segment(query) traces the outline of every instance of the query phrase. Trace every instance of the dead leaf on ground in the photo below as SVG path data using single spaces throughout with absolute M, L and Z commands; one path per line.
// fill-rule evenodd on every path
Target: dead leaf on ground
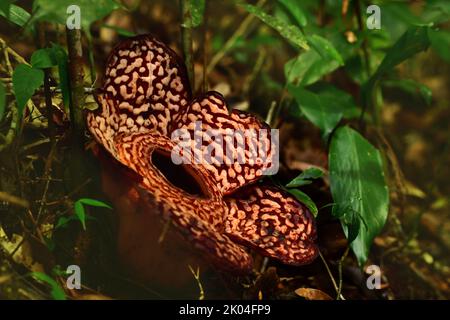
M 300 288 L 295 290 L 295 293 L 299 296 L 304 298 L 307 300 L 333 300 L 329 295 L 322 291 L 317 289 L 309 288 Z

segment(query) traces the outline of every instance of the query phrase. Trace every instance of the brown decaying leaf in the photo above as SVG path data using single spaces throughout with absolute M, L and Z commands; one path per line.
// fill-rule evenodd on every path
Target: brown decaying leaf
M 309 288 L 299 288 L 295 290 L 295 293 L 299 296 L 304 298 L 307 300 L 333 300 L 329 295 L 322 291 L 317 289 Z

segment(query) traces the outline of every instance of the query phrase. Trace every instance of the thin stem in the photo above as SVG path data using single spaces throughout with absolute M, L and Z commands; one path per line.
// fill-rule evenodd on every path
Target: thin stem
M 208 58 L 209 49 L 210 37 L 208 31 L 208 16 L 207 11 L 208 3 L 206 0 L 205 4 L 205 8 L 203 22 L 202 34 L 203 38 L 202 44 L 202 55 L 203 59 L 202 64 L 203 65 L 202 72 L 202 76 L 201 91 L 206 93 L 207 89 L 207 76 L 206 69 Z
M 95 66 L 94 51 L 93 43 L 92 38 L 90 34 L 87 34 L 88 45 L 89 51 L 88 50 L 89 64 L 90 70 L 91 84 L 93 84 L 95 83 L 97 78 Z
M 194 69 L 193 48 L 193 42 L 192 29 L 190 26 L 186 26 L 186 22 L 191 19 L 190 7 L 187 3 L 188 0 L 181 0 L 181 6 L 182 24 L 181 29 L 182 45 L 185 63 L 186 65 L 189 79 L 191 88 L 195 89 L 195 76 Z
M 12 114 L 10 127 L 6 135 L 3 139 L 3 144 L 0 145 L 0 152 L 7 148 L 13 141 L 16 136 L 16 134 L 18 126 L 19 115 L 18 114 L 17 108 L 14 108 L 13 103 L 14 105 L 14 101 L 10 104 L 9 108 L 11 111 L 11 116 Z
M 339 279 L 339 283 L 337 295 L 336 299 L 339 300 L 341 296 L 343 280 L 342 275 L 342 266 L 349 252 L 349 248 L 351 247 L 347 247 L 343 255 L 340 260 L 338 265 Z
M 334 288 L 337 294 L 339 291 L 339 290 L 335 280 L 327 263 L 321 252 L 319 250 L 319 255 L 325 267 L 330 278 Z M 340 299 L 345 300 L 341 293 L 340 295 Z

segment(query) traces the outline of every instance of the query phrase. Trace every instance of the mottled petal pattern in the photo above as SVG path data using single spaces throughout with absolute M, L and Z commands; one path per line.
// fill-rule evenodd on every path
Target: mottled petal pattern
M 277 143 L 273 143 L 270 127 L 255 116 L 248 113 L 237 110 L 228 111 L 227 105 L 222 95 L 216 92 L 209 92 L 194 100 L 189 107 L 182 111 L 174 126 L 179 130 L 185 129 L 189 131 L 192 149 L 196 159 L 200 159 L 204 166 L 211 172 L 223 194 L 229 194 L 239 188 L 260 178 L 275 165 L 277 152 Z M 198 138 L 202 139 L 202 144 L 198 145 Z M 201 137 L 197 136 L 201 130 Z
M 182 165 L 184 170 L 200 184 L 201 190 L 200 194 L 192 194 L 168 181 L 166 177 L 154 163 L 154 154 L 158 154 L 167 165 L 171 166 L 170 152 L 173 147 L 173 142 L 168 138 L 157 133 L 137 133 L 119 137 L 116 142 L 119 161 L 142 176 L 141 186 L 148 195 L 158 204 L 165 219 L 170 220 L 175 227 L 190 241 L 198 248 L 205 251 L 211 257 L 213 262 L 225 269 L 235 272 L 243 272 L 251 270 L 252 259 L 243 248 L 231 241 L 228 236 L 223 233 L 224 219 L 227 212 L 227 208 L 221 197 L 213 179 L 210 179 L 208 171 L 202 166 L 190 165 Z M 162 164 L 160 159 L 158 165 Z
M 236 195 L 225 198 L 229 209 L 225 225 L 225 232 L 234 240 L 251 247 L 262 254 L 279 260 L 287 264 L 300 265 L 309 263 L 318 255 L 318 249 L 315 243 L 317 235 L 313 216 L 307 208 L 286 192 L 273 186 L 256 184 L 246 187 Z
M 94 138 L 114 158 L 136 175 L 142 198 L 157 204 L 163 217 L 172 222 L 178 231 L 196 247 L 204 251 L 217 266 L 235 273 L 251 272 L 252 258 L 242 245 L 253 248 L 262 254 L 292 265 L 300 265 L 311 262 L 317 255 L 315 223 L 311 213 L 290 195 L 272 186 L 256 184 L 257 180 L 272 169 L 278 150 L 269 126 L 249 113 L 236 110 L 230 112 L 222 95 L 216 92 L 209 92 L 193 100 L 186 74 L 186 68 L 175 52 L 151 36 L 143 35 L 126 40 L 117 46 L 109 56 L 104 85 L 97 97 L 99 109 L 87 112 L 87 126 Z M 189 138 L 190 149 L 176 149 L 179 141 L 170 138 L 180 130 L 185 130 Z M 196 140 L 196 128 L 202 132 L 200 143 Z M 177 166 L 171 157 L 175 154 L 178 158 L 177 163 L 183 163 Z M 222 144 L 216 139 L 217 135 L 223 137 Z M 257 135 L 245 135 L 252 131 Z

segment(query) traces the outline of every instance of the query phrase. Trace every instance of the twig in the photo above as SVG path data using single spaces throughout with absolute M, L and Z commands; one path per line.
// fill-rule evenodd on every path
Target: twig
M 334 278 L 328 265 L 325 259 L 320 251 L 319 250 L 319 255 L 322 261 L 323 262 L 328 274 L 330 278 L 334 288 L 337 294 L 339 291 L 339 289 Z M 340 296 L 339 296 L 341 300 L 345 300 L 341 293 Z
M 15 51 L 7 45 L 5 41 L 1 38 L 0 39 L 0 43 L 6 52 L 8 54 L 9 54 L 14 57 L 17 62 L 25 64 L 29 66 L 31 66 L 26 60 Z M 10 64 L 9 65 L 10 67 Z
M 19 117 L 18 114 L 17 108 L 13 108 L 14 101 L 10 104 L 9 108 L 11 111 L 12 116 L 11 121 L 10 127 L 6 135 L 3 139 L 4 140 L 3 144 L 0 145 L 0 152 L 4 150 L 13 142 L 16 135 L 18 124 Z
M 349 252 L 350 247 L 348 246 L 345 251 L 340 260 L 338 265 L 339 279 L 339 283 L 337 295 L 336 300 L 339 300 L 341 296 L 342 286 L 343 282 L 342 275 L 342 266 Z
M 45 204 L 47 200 L 47 194 L 49 186 L 51 179 L 51 174 L 52 164 L 56 150 L 56 146 L 57 142 L 55 140 L 52 145 L 47 159 L 45 164 L 45 168 L 44 175 L 45 183 L 43 193 L 41 199 L 40 205 L 36 219 L 36 223 L 38 223 L 40 219 Z
M 190 271 L 193 275 L 199 287 L 199 291 L 200 291 L 198 300 L 204 300 L 205 298 L 205 293 L 202 284 L 200 280 L 200 271 L 198 266 L 196 271 L 192 270 L 194 269 L 189 265 L 188 266 Z

